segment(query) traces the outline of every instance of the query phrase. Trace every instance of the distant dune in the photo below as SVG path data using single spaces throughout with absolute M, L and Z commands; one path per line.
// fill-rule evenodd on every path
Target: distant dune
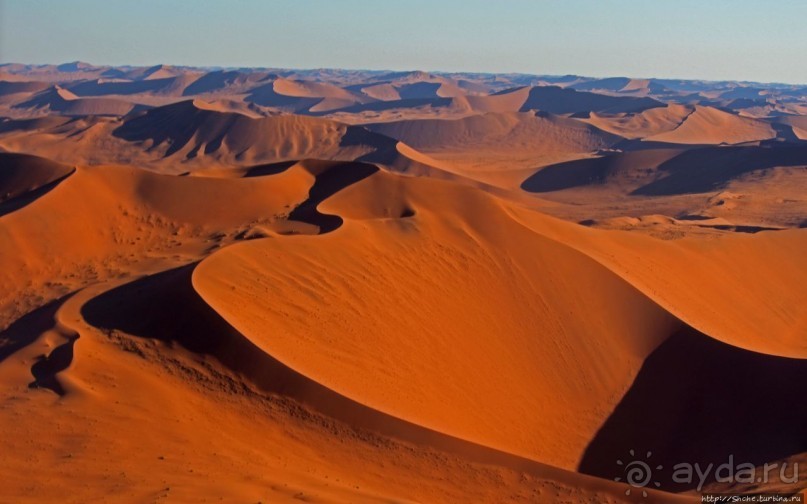
M 138 105 L 127 101 L 109 98 L 80 98 L 72 92 L 58 86 L 53 86 L 36 94 L 29 100 L 14 106 L 18 108 L 26 108 L 40 110 L 46 108 L 48 112 L 69 116 L 123 116 L 136 109 Z
M 770 139 L 776 137 L 776 133 L 770 125 L 763 122 L 741 117 L 709 107 L 696 107 L 694 111 L 684 119 L 678 127 L 670 131 L 647 137 L 648 140 L 664 142 L 690 144 L 733 144 Z

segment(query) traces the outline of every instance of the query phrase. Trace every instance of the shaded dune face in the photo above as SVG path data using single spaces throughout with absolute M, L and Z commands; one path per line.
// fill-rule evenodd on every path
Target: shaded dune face
M 607 477 L 620 471 L 615 461 L 629 458 L 628 448 L 652 452 L 651 463 L 664 466 L 654 474 L 664 489 L 678 491 L 696 489 L 702 482 L 697 478 L 676 483 L 673 473 L 677 464 L 697 464 L 703 469 L 729 463 L 734 467 L 744 464 L 760 466 L 773 461 L 780 461 L 807 450 L 807 436 L 804 431 L 807 411 L 802 402 L 794 399 L 807 375 L 807 364 L 803 360 L 757 354 L 715 341 L 691 329 L 677 332 L 648 357 L 630 389 L 589 445 L 579 467 L 580 472 Z M 706 484 L 715 482 L 713 472 L 705 480 Z M 794 470 L 791 464 L 785 475 L 791 476 Z
M 575 161 L 546 167 L 533 175 L 523 182 L 522 188 L 528 191 L 541 193 L 574 188 L 589 185 L 603 185 L 612 182 L 618 183 L 622 189 L 636 195 L 660 196 L 710 192 L 724 187 L 733 180 L 747 173 L 777 167 L 800 166 L 807 165 L 807 149 L 803 146 L 796 145 L 774 149 L 757 146 L 684 149 L 658 149 L 631 152 L 591 159 Z
M 73 172 L 73 168 L 42 158 L 22 154 L 0 153 L 0 216 L 15 211 L 25 206 L 49 191 Z

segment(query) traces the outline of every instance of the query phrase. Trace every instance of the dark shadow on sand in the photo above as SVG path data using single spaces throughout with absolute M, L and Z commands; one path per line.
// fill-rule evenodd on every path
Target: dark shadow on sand
M 697 484 L 676 484 L 672 479 L 672 467 L 680 463 L 698 464 L 702 467 L 724 464 L 733 456 L 734 465 L 750 463 L 756 466 L 807 451 L 807 404 L 802 393 L 807 379 L 807 361 L 760 354 L 728 345 L 688 328 L 672 336 L 649 356 L 630 389 L 587 448 L 579 467 L 580 472 L 609 479 L 625 475 L 616 460 L 629 461 L 632 449 L 642 461 L 648 451 L 653 466 L 663 465 L 663 469 L 652 474 L 663 490 L 680 491 L 696 488 Z

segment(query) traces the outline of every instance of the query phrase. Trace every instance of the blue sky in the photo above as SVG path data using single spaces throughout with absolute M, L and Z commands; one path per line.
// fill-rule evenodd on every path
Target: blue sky
M 807 0 L 501 0 L 495 3 L 478 0 L 338 0 L 223 0 L 219 1 L 143 0 L 0 0 L 0 62 L 55 63 L 78 60 L 99 64 L 149 65 L 159 63 L 212 66 L 251 66 L 305 68 L 322 67 L 507 72 L 609 76 L 702 78 L 807 83 L 807 65 L 803 64 L 807 50 Z

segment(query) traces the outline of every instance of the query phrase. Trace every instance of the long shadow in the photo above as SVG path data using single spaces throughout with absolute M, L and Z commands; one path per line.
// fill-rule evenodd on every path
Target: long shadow
M 411 98 L 388 101 L 383 101 L 352 105 L 335 110 L 311 113 L 313 115 L 326 115 L 334 112 L 351 113 L 359 113 L 367 111 L 379 112 L 389 110 L 401 108 L 411 108 L 429 106 L 434 108 L 451 106 L 452 98 L 437 98 Z
M 176 341 L 192 351 L 200 353 L 217 353 L 218 347 L 235 333 L 213 310 L 207 310 L 192 287 L 191 275 L 196 263 L 143 278 L 108 291 L 90 300 L 81 307 L 81 314 L 89 324 L 103 330 L 119 330 L 128 334 L 171 342 Z
M 15 321 L 0 333 L 0 363 L 23 348 L 30 345 L 45 332 L 54 329 L 56 322 L 55 318 L 58 310 L 72 294 L 68 294 L 26 314 Z M 40 387 L 49 389 L 61 396 L 66 392 L 57 378 L 57 374 L 69 366 L 73 358 L 73 345 L 79 334 L 74 333 L 67 335 L 67 341 L 53 349 L 46 355 L 39 356 L 37 361 L 31 366 L 31 371 L 34 381 L 29 384 L 30 389 Z
M 521 185 L 521 189 L 530 192 L 537 193 L 550 192 L 584 186 L 601 184 L 605 182 L 618 155 L 611 155 L 598 158 L 577 160 L 550 165 L 531 175 Z
M 732 180 L 748 172 L 770 168 L 807 165 L 807 144 L 783 143 L 762 146 L 705 147 L 679 146 L 675 149 L 634 150 L 622 153 L 613 154 L 598 158 L 577 160 L 548 166 L 530 176 L 522 183 L 521 188 L 526 191 L 539 193 L 607 183 L 611 177 L 620 176 L 631 177 L 634 183 L 643 184 L 632 191 L 630 195 L 657 196 L 712 192 L 719 189 Z M 655 166 L 649 159 L 657 152 L 673 152 L 680 148 L 681 152 Z M 642 161 L 643 155 L 649 161 Z
M 297 161 L 285 161 L 283 162 L 278 162 L 252 166 L 247 169 L 243 176 L 245 178 L 276 175 L 284 172 L 299 162 Z
M 68 294 L 24 315 L 15 321 L 0 333 L 0 363 L 19 350 L 32 343 L 44 332 L 53 328 L 56 314 L 58 310 L 67 298 L 73 294 Z
M 733 179 L 752 171 L 776 167 L 807 166 L 807 143 L 801 144 L 784 143 L 780 146 L 716 147 L 690 150 L 660 165 L 658 170 L 668 175 L 634 190 L 631 194 L 652 196 L 710 192 L 720 188 Z
M 225 131 L 241 116 L 237 114 L 220 114 L 196 108 L 191 100 L 187 100 L 148 110 L 127 120 L 123 124 L 112 131 L 112 136 L 131 142 L 139 142 L 151 140 L 150 150 L 170 141 L 170 145 L 163 156 L 168 157 L 185 147 L 192 139 L 202 125 L 206 126 L 211 131 Z M 209 153 L 221 146 L 223 135 L 211 141 L 212 146 L 207 146 L 205 152 Z M 189 155 L 194 158 L 201 146 L 197 145 Z
M 583 159 L 564 162 L 548 166 L 533 174 L 522 183 L 521 188 L 529 192 L 549 192 L 591 185 L 603 184 L 613 177 L 625 177 L 631 175 L 632 182 L 653 176 L 653 168 L 665 161 L 681 154 L 686 147 L 666 145 L 662 148 L 646 150 L 635 150 L 611 154 L 596 158 Z
M 372 164 L 355 162 L 337 164 L 316 175 L 315 182 L 309 191 L 308 199 L 294 209 L 289 215 L 289 219 L 314 225 L 319 228 L 319 235 L 330 232 L 341 226 L 344 221 L 340 216 L 322 213 L 318 211 L 317 206 L 323 201 L 339 191 L 379 171 L 378 167 Z
M 88 81 L 69 86 L 70 91 L 81 97 L 93 96 L 116 95 L 126 95 L 157 91 L 172 84 L 176 79 L 172 77 L 157 79 L 129 82 L 108 82 Z
M 661 488 L 672 491 L 689 490 L 698 487 L 697 477 L 691 484 L 672 481 L 672 467 L 680 463 L 698 464 L 704 469 L 711 463 L 716 467 L 732 460 L 734 466 L 747 463 L 757 466 L 807 451 L 807 403 L 803 399 L 803 389 L 807 379 L 807 361 L 764 355 L 730 346 L 688 328 L 674 335 L 649 356 L 630 389 L 587 448 L 579 466 L 580 472 L 609 479 L 625 476 L 616 461 L 631 459 L 630 450 L 634 450 L 641 461 L 648 451 L 653 466 L 660 464 L 664 469 L 653 472 L 653 479 L 661 483 Z
M 18 196 L 5 201 L 0 202 L 0 217 L 1 217 L 21 209 L 27 206 L 51 191 L 73 173 L 72 172 L 30 191 L 24 193 Z
M 50 191 L 76 171 L 74 167 L 55 162 L 51 160 L 28 154 L 7 152 L 0 152 L 0 207 L 0 217 L 25 207 Z
M 585 112 L 639 112 L 647 109 L 663 107 L 664 104 L 651 98 L 641 97 L 612 96 L 553 86 L 540 86 L 531 88 L 527 99 L 518 111 L 540 110 L 556 114 L 576 113 Z
M 35 380 L 29 384 L 29 388 L 46 388 L 61 396 L 65 395 L 65 390 L 56 375 L 66 369 L 72 363 L 74 352 L 74 345 L 78 337 L 77 333 L 69 336 L 68 340 L 55 348 L 46 356 L 41 357 L 31 368 L 31 372 Z

